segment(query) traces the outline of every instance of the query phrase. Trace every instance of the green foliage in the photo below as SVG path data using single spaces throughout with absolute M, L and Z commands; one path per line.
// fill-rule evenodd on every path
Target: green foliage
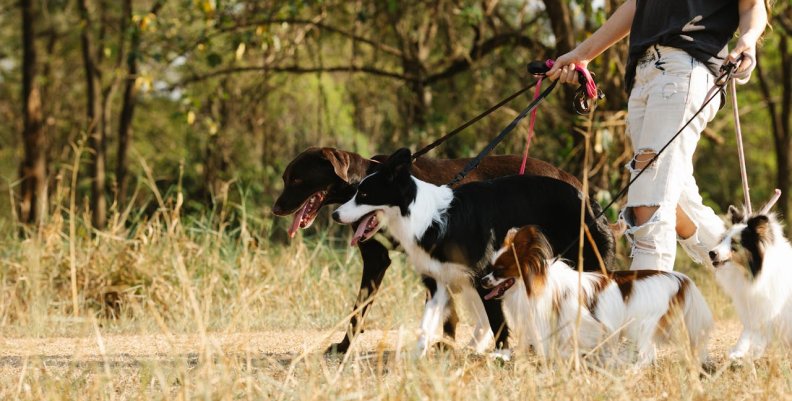
M 239 195 L 222 189 L 233 185 L 245 189 L 263 219 L 279 190 L 281 172 L 292 157 L 308 146 L 333 146 L 367 155 L 387 153 L 401 146 L 421 147 L 529 82 L 523 68 L 527 61 L 555 56 L 552 30 L 541 5 L 505 0 L 492 6 L 482 2 L 312 1 L 177 0 L 163 2 L 162 8 L 152 8 L 157 2 L 133 2 L 132 18 L 121 32 L 122 2 L 90 1 L 96 33 L 102 39 L 102 86 L 108 95 L 108 197 L 114 200 L 118 118 L 127 59 L 139 62 L 135 116 L 129 166 L 133 188 L 144 186 L 143 161 L 149 166 L 159 189 L 174 187 L 181 178 L 187 212 L 205 211 Z M 77 10 L 66 1 L 49 1 L 38 13 L 39 82 L 43 87 L 50 179 L 70 180 L 74 151 L 85 138 L 85 88 L 80 41 L 81 22 Z M 12 220 L 12 198 L 19 191 L 18 168 L 21 153 L 20 74 L 20 33 L 16 7 L 0 8 L 0 108 L 0 176 L 0 219 Z M 627 145 L 623 114 L 619 114 L 626 106 L 620 83 L 624 53 L 601 57 L 592 66 L 610 97 L 598 110 L 592 125 L 591 191 L 604 201 L 625 183 L 624 156 Z M 742 199 L 729 110 L 723 110 L 710 125 L 724 143 L 702 138 L 696 160 L 696 174 L 704 198 L 719 210 Z M 531 153 L 582 176 L 583 132 L 587 122 L 576 118 L 569 110 L 568 97 L 560 89 L 541 107 Z M 757 203 L 774 189 L 775 159 L 770 151 L 772 138 L 756 81 L 739 89 L 751 181 Z M 526 95 L 470 128 L 430 154 L 437 157 L 461 157 L 473 155 L 531 100 Z M 599 27 L 609 11 L 601 3 L 577 0 L 569 2 L 580 39 L 588 34 L 581 26 Z M 778 31 L 769 32 L 761 55 L 769 78 L 778 80 Z M 497 149 L 496 153 L 521 153 L 526 133 L 525 123 Z M 88 155 L 83 153 L 77 200 L 86 198 L 90 185 Z M 486 50 L 483 44 L 496 35 L 509 38 Z M 131 49 L 132 40 L 140 40 L 140 50 Z M 136 199 L 140 207 L 147 207 L 146 200 Z

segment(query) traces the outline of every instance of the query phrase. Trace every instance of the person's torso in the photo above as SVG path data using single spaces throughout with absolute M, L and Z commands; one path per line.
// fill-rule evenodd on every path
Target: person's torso
M 715 75 L 726 54 L 726 47 L 739 25 L 739 0 L 636 0 L 636 10 L 630 34 L 630 44 L 627 74 L 628 87 L 631 86 L 636 62 L 650 46 L 657 44 L 681 49 L 708 66 Z

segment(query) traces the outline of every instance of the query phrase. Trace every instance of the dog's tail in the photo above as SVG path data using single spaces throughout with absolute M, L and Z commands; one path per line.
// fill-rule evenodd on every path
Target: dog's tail
M 693 353 L 699 358 L 699 362 L 704 363 L 707 356 L 707 351 L 710 333 L 713 325 L 713 318 L 710 310 L 705 300 L 700 291 L 692 280 L 683 275 L 684 279 L 679 290 L 684 291 L 684 305 L 681 305 L 684 313 L 684 320 L 687 333 Z

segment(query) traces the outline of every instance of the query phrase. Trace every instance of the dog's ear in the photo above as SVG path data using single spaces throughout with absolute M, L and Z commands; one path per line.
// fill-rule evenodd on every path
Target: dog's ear
M 333 167 L 335 174 L 348 184 L 350 182 L 349 169 L 351 162 L 349 153 L 332 148 L 322 148 L 321 150 L 322 156 L 330 162 Z
M 403 174 L 410 174 L 412 162 L 411 151 L 407 148 L 401 148 L 394 152 L 382 165 L 381 170 L 389 175 L 389 179 L 393 180 Z
M 756 234 L 760 242 L 765 243 L 771 243 L 773 239 L 772 234 L 772 230 L 770 226 L 770 221 L 767 215 L 758 215 L 748 220 L 747 224 L 749 229 L 753 230 Z
M 727 217 L 731 222 L 733 224 L 743 223 L 745 217 L 743 213 L 743 212 L 733 205 L 730 205 L 728 209 L 727 216 Z

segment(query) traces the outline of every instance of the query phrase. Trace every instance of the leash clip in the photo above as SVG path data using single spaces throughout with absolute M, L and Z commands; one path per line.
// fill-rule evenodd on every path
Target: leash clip
M 724 87 L 733 76 L 737 69 L 740 65 L 745 55 L 740 55 L 735 62 L 730 61 L 722 65 L 720 69 L 721 74 L 716 81 L 715 84 L 720 87 Z
M 592 110 L 592 101 L 596 102 L 596 101 L 604 99 L 605 97 L 604 93 L 598 88 L 596 90 L 596 95 L 593 99 L 588 96 L 588 92 L 585 86 L 586 85 L 582 85 L 576 90 L 572 105 L 575 112 L 579 115 L 584 115 L 589 114 Z

